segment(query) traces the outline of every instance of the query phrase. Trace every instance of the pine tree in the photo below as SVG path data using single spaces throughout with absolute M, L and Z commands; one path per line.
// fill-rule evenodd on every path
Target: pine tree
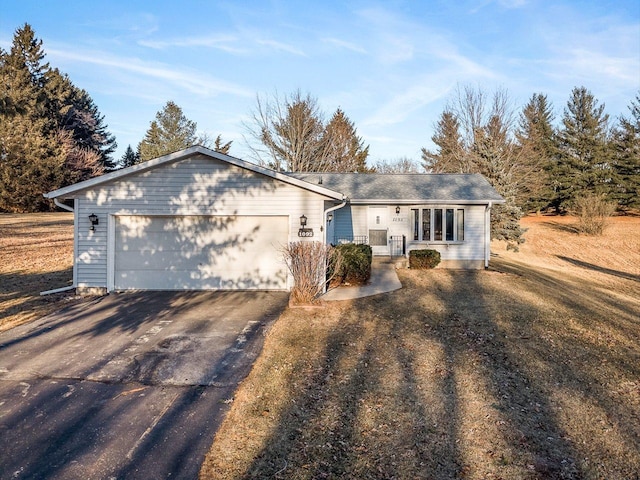
M 431 138 L 438 150 L 432 151 L 422 148 L 422 160 L 424 169 L 429 172 L 434 173 L 458 173 L 469 171 L 471 167 L 467 164 L 468 158 L 465 152 L 458 119 L 455 114 L 445 109 L 442 113 L 436 125 L 436 131 Z
M 42 197 L 43 193 L 100 174 L 111 165 L 110 155 L 115 148 L 115 140 L 106 130 L 102 117 L 88 94 L 74 86 L 68 77 L 44 62 L 45 55 L 42 46 L 29 25 L 25 25 L 15 31 L 12 47 L 9 52 L 0 51 L 0 177 L 0 210 L 13 211 L 33 211 L 51 208 L 51 204 Z
M 597 195 L 610 193 L 613 177 L 615 173 L 611 167 L 611 151 L 608 141 L 608 115 L 604 113 L 604 104 L 600 105 L 593 95 L 584 87 L 577 87 L 573 89 L 571 97 L 566 106 L 562 120 L 562 126 L 558 133 L 558 152 L 552 170 L 554 194 L 552 204 L 557 210 L 567 209 L 578 196 L 588 193 Z
M 509 106 L 511 102 L 505 91 L 496 91 L 489 103 L 485 92 L 468 87 L 457 91 L 457 96 L 442 114 L 436 128 L 436 132 L 432 138 L 438 148 L 436 152 L 431 152 L 423 148 L 422 158 L 425 169 L 435 173 L 482 173 L 507 203 L 492 208 L 491 233 L 494 238 L 506 241 L 509 248 L 517 249 L 518 245 L 524 241 L 522 237 L 524 231 L 518 223 L 524 212 L 519 203 L 520 193 L 526 181 L 526 162 L 514 139 L 513 131 L 514 115 Z
M 140 161 L 145 161 L 175 152 L 192 146 L 198 143 L 198 138 L 196 134 L 197 125 L 196 122 L 187 119 L 180 107 L 172 101 L 168 101 L 161 111 L 157 112 L 155 120 L 151 122 L 150 126 L 146 133 L 144 139 L 138 144 L 138 150 L 140 157 Z
M 134 151 L 129 144 L 120 161 L 120 168 L 127 168 L 136 164 L 140 162 L 138 153 Z
M 115 167 L 115 163 L 111 156 L 117 145 L 114 138 L 107 130 L 103 117 L 87 92 L 75 86 L 66 74 L 61 73 L 58 69 L 52 69 L 47 75 L 47 82 L 45 86 L 49 114 L 56 122 L 58 129 L 70 132 L 73 145 L 70 155 L 88 158 L 96 158 L 103 171 L 112 171 Z M 81 180 L 87 179 L 82 176 Z
M 640 208 L 640 92 L 629 106 L 631 117 L 620 116 L 619 124 L 613 135 L 613 145 L 614 153 L 613 164 L 617 177 L 616 187 L 613 196 L 622 208 Z
M 12 212 L 25 212 L 46 209 L 49 204 L 41 195 L 62 185 L 64 171 L 64 151 L 56 140 L 57 129 L 55 123 L 47 114 L 47 100 L 44 89 L 48 64 L 43 62 L 44 54 L 41 41 L 37 40 L 31 27 L 26 25 L 16 31 L 10 52 L 0 51 L 0 103 L 3 107 L 0 113 L 0 210 Z
M 369 150 L 369 146 L 365 147 L 362 138 L 357 136 L 356 129 L 354 125 L 339 107 L 326 125 L 322 141 L 327 145 L 329 160 L 325 166 L 324 171 L 341 172 L 354 172 L 361 173 L 370 171 L 366 164 Z
M 225 143 L 222 139 L 221 135 L 219 134 L 216 138 L 214 142 L 213 149 L 214 151 L 227 155 L 229 154 L 230 148 L 233 142 L 229 141 Z
M 552 125 L 554 119 L 551 106 L 545 94 L 538 93 L 533 95 L 520 114 L 519 126 L 515 134 L 521 153 L 521 157 L 525 162 L 524 168 L 528 169 L 527 175 L 528 181 L 523 183 L 520 194 L 521 198 L 519 202 L 526 211 L 539 210 L 548 207 L 552 192 L 550 173 L 557 150 L 554 129 Z

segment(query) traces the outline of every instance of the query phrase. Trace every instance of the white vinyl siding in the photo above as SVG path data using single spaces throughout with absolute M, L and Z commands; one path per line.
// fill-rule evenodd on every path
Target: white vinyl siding
M 288 216 L 289 242 L 298 240 L 299 217 L 304 214 L 307 218 L 307 226 L 314 229 L 314 237 L 305 239 L 322 241 L 323 205 L 327 197 L 206 156 L 196 156 L 123 178 L 79 192 L 75 196 L 77 204 L 78 248 L 76 256 L 77 274 L 77 286 L 86 288 L 107 286 L 107 238 L 109 217 L 121 215 L 171 216 L 178 215 L 252 216 Z M 91 232 L 88 216 L 93 213 L 99 217 L 99 225 Z

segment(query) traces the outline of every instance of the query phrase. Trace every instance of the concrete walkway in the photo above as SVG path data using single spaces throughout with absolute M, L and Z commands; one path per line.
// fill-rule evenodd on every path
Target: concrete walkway
M 397 275 L 395 262 L 387 257 L 373 257 L 371 276 L 369 281 L 366 285 L 358 286 L 342 286 L 331 289 L 320 298 L 326 301 L 334 301 L 355 299 L 393 291 L 400 289 L 402 286 Z

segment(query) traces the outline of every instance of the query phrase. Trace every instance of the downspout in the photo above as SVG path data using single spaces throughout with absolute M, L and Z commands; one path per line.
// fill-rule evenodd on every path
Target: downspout
M 342 197 L 344 198 L 343 199 L 342 203 L 336 206 L 328 208 L 324 212 L 323 219 L 323 221 L 326 225 L 326 219 L 328 214 L 334 211 L 342 208 L 348 204 L 349 200 L 350 199 Z M 328 229 L 325 230 L 327 230 L 325 234 L 325 245 L 327 242 L 326 233 L 328 233 Z
M 491 231 L 490 214 L 493 202 L 489 201 L 486 209 L 485 218 L 485 269 L 489 268 L 490 253 Z
M 343 201 L 338 205 L 329 208 L 324 211 L 323 220 L 323 221 L 326 225 L 327 214 L 328 214 L 334 211 L 342 208 L 348 204 L 349 200 L 349 199 L 345 197 L 343 197 Z M 325 281 L 323 290 L 325 294 L 326 293 L 328 289 L 328 282 Z M 326 246 L 327 240 L 328 229 L 325 229 L 324 242 Z
M 59 293 L 75 289 L 75 285 L 70 285 L 72 286 L 68 286 L 40 292 L 40 295 L 43 296 Z M 56 198 L 54 198 L 54 204 L 60 208 L 69 212 L 75 213 L 75 209 L 66 205 L 62 203 Z M 74 230 L 74 238 L 75 236 L 75 228 Z M 75 237 L 74 242 L 75 244 Z M 74 204 L 75 206 L 75 201 Z

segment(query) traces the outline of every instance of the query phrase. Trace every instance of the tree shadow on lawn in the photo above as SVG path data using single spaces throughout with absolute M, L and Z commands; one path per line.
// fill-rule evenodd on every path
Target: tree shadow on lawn
M 559 255 L 555 257 L 579 267 L 614 276 L 621 278 L 637 281 L 640 281 L 640 275 L 636 275 L 616 270 L 610 269 L 568 257 Z
M 603 310 L 567 294 L 572 284 L 520 266 L 519 276 L 496 272 L 431 271 L 402 273 L 403 289 L 395 293 L 354 301 L 330 336 L 311 376 L 299 373 L 290 390 L 281 394 L 291 398 L 244 478 L 268 477 L 279 478 L 581 478 L 593 476 L 630 477 L 640 466 L 638 443 L 637 411 L 610 391 L 604 383 L 608 374 L 590 366 L 589 361 L 609 363 L 609 374 L 638 379 L 638 346 L 632 342 L 620 351 L 615 343 L 595 342 L 564 330 L 567 315 L 587 329 L 612 321 Z M 615 311 L 622 331 L 638 329 L 631 316 L 632 304 Z M 567 411 L 573 404 L 562 402 L 565 395 L 583 410 Z M 603 437 L 614 431 L 618 443 Z M 598 418 L 574 418 L 594 412 Z M 293 369 L 303 372 L 305 359 Z M 562 310 L 557 314 L 550 302 Z

